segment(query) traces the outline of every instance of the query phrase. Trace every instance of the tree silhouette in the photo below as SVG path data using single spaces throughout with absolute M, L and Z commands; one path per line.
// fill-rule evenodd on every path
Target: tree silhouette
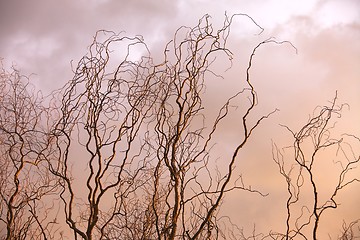
M 241 176 L 236 176 L 234 170 L 240 158 L 240 154 L 262 122 L 276 112 L 256 113 L 258 101 L 255 85 L 250 77 L 255 54 L 259 48 L 267 44 L 288 44 L 295 49 L 290 42 L 279 42 L 270 38 L 259 43 L 251 50 L 244 75 L 239 72 L 238 77 L 244 87 L 220 103 L 215 115 L 208 114 L 216 107 L 205 101 L 204 96 L 209 79 L 223 79 L 214 66 L 221 59 L 226 59 L 230 68 L 233 62 L 233 52 L 227 47 L 232 25 L 235 17 L 245 17 L 263 32 L 262 28 L 247 14 L 229 16 L 225 16 L 225 21 L 219 29 L 214 28 L 208 15 L 201 18 L 195 27 L 180 26 L 165 47 L 160 60 L 153 55 L 141 36 L 132 37 L 103 30 L 96 33 L 88 51 L 73 68 L 73 78 L 61 89 L 53 92 L 49 98 L 43 98 L 40 92 L 35 92 L 26 78 L 14 69 L 9 73 L 2 69 L 0 87 L 0 149 L 1 153 L 0 186 L 1 199 L 0 214 L 0 234 L 5 235 L 1 239 L 244 239 L 317 239 L 319 223 L 325 210 L 337 207 L 336 197 L 344 188 L 360 180 L 350 175 L 352 169 L 360 160 L 345 139 L 360 140 L 352 135 L 344 135 L 339 139 L 331 138 L 330 133 L 334 126 L 329 124 L 334 115 L 339 117 L 343 106 L 337 106 L 335 97 L 330 106 L 324 107 L 297 133 L 287 128 L 294 138 L 294 144 L 283 151 L 274 144 L 273 158 L 286 182 L 289 196 L 286 205 L 285 233 L 271 232 L 267 234 L 254 234 L 249 237 L 227 217 L 220 214 L 222 203 L 231 192 L 244 191 L 264 197 L 264 193 L 245 185 Z M 345 158 L 334 164 L 340 166 L 338 181 L 325 203 L 320 198 L 315 168 L 320 152 L 337 146 L 338 152 Z M 229 115 L 233 102 L 240 103 L 237 140 L 229 158 L 223 155 L 220 166 L 213 149 L 221 126 Z M 343 224 L 340 239 L 355 239 L 358 221 Z M 301 193 L 306 190 L 312 193 L 310 202 L 303 202 Z M 309 154 L 304 153 L 309 149 L 302 145 L 310 139 L 314 150 Z M 290 163 L 283 152 L 293 150 L 294 162 Z
M 360 155 L 354 151 L 353 147 L 360 139 L 353 135 L 343 134 L 337 138 L 335 134 L 335 124 L 334 117 L 340 118 L 343 107 L 348 105 L 337 105 L 337 95 L 330 104 L 331 105 L 316 108 L 313 116 L 308 121 L 299 131 L 295 132 L 288 127 L 284 126 L 291 134 L 294 140 L 292 146 L 280 149 L 274 144 L 273 158 L 275 162 L 279 167 L 280 174 L 285 178 L 287 185 L 287 189 L 289 196 L 286 203 L 287 214 L 286 223 L 286 234 L 273 233 L 272 235 L 284 239 L 306 239 L 310 238 L 314 239 L 318 239 L 318 232 L 320 220 L 326 210 L 337 208 L 339 204 L 336 199 L 343 189 L 356 182 L 360 182 L 360 178 L 351 173 L 358 165 L 360 161 Z M 324 165 L 324 160 L 330 165 L 334 164 L 338 166 L 337 175 L 333 178 L 338 180 L 333 185 L 331 191 L 326 191 L 320 183 L 322 180 L 319 174 Z M 343 229 L 343 235 L 339 238 L 346 239 L 351 235 L 350 239 L 356 239 L 353 235 L 353 227 L 357 225 L 358 219 L 348 225 L 344 224 Z M 335 156 L 329 157 L 324 153 L 328 152 L 332 153 L 332 149 L 336 149 Z M 288 157 L 287 151 L 291 151 L 292 156 Z M 354 139 L 355 143 L 349 144 Z M 292 159 L 291 163 L 287 158 Z
M 246 77 L 247 87 L 229 98 L 218 111 L 218 115 L 207 125 L 202 95 L 204 91 L 206 78 L 211 74 L 216 75 L 210 68 L 217 55 L 224 54 L 231 62 L 232 54 L 226 46 L 233 17 L 227 18 L 222 28 L 215 31 L 209 21 L 209 16 L 204 16 L 194 28 L 182 27 L 177 30 L 172 41 L 165 46 L 163 61 L 156 65 L 150 55 L 143 56 L 139 61 L 131 61 L 131 50 L 139 46 L 148 53 L 146 45 L 140 37 L 130 38 L 99 30 L 89 50 L 89 54 L 83 57 L 74 71 L 74 77 L 61 92 L 61 107 L 58 112 L 60 119 L 52 133 L 57 136 L 58 158 L 51 166 L 51 172 L 61 179 L 62 192 L 60 196 L 64 205 L 67 225 L 73 230 L 75 236 L 80 236 L 85 239 L 112 239 L 117 238 L 134 239 L 219 238 L 225 234 L 219 229 L 216 214 L 226 193 L 238 189 L 260 193 L 244 186 L 231 184 L 233 169 L 239 152 L 247 142 L 255 128 L 273 112 L 262 116 L 253 125 L 247 122 L 257 103 L 255 88 L 250 80 L 250 69 L 256 49 L 265 43 L 276 42 L 271 39 L 262 42 L 254 49 L 249 61 Z M 217 172 L 218 176 L 214 177 L 209 167 L 212 136 L 221 122 L 227 115 L 230 102 L 240 95 L 248 95 L 248 101 L 241 120 L 243 132 L 238 144 L 233 151 L 232 159 L 224 159 L 224 163 L 228 166 L 225 174 Z M 86 163 L 86 176 L 81 186 L 87 187 L 82 196 L 76 188 L 77 184 L 71 170 L 71 165 L 75 159 L 72 154 L 83 150 L 83 155 L 75 161 Z M 115 44 L 125 44 L 126 50 L 121 61 L 115 65 L 111 60 L 112 54 L 111 50 Z M 107 34 L 111 35 L 101 42 L 97 40 Z
M 0 167 L 0 222 L 5 225 L 0 230 L 0 234 L 4 236 L 4 239 L 27 239 L 31 235 L 34 239 L 52 235 L 49 233 L 54 230 L 54 224 L 48 219 L 51 203 L 46 197 L 55 194 L 58 186 L 57 180 L 48 170 L 48 161 L 51 157 L 53 151 L 51 141 L 48 134 L 48 127 L 47 122 L 49 111 L 42 106 L 42 97 L 40 93 L 35 93 L 29 83 L 27 78 L 21 75 L 14 67 L 11 72 L 7 72 L 4 68 L 1 68 L 0 79 Z

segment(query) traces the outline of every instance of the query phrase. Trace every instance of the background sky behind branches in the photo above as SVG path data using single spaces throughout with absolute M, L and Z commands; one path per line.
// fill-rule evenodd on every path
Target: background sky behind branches
M 250 146 L 242 156 L 245 160 L 238 164 L 239 173 L 243 173 L 246 183 L 270 194 L 267 198 L 241 193 L 233 195 L 225 204 L 225 213 L 233 217 L 250 232 L 254 222 L 260 231 L 281 230 L 285 215 L 286 186 L 271 158 L 271 139 L 281 146 L 290 144 L 287 132 L 277 124 L 285 124 L 296 131 L 308 118 L 315 106 L 325 104 L 335 96 L 337 90 L 340 103 L 349 103 L 351 109 L 345 109 L 343 117 L 339 123 L 339 131 L 360 135 L 360 0 L 303 0 L 299 1 L 279 0 L 225 0 L 221 1 L 199 0 L 178 1 L 162 0 L 80 0 L 76 1 L 68 0 L 57 1 L 51 0 L 0 0 L 0 56 L 7 67 L 14 65 L 25 75 L 34 74 L 30 78 L 34 85 L 46 93 L 60 87 L 72 77 L 70 61 L 76 62 L 85 54 L 95 32 L 100 29 L 112 30 L 116 32 L 124 31 L 129 35 L 143 35 L 146 43 L 153 54 L 161 53 L 165 45 L 172 37 L 176 29 L 183 25 L 194 26 L 204 14 L 210 14 L 215 25 L 223 23 L 225 11 L 229 15 L 236 13 L 246 13 L 266 30 L 260 35 L 256 35 L 258 29 L 247 19 L 237 18 L 232 29 L 230 48 L 235 54 L 235 61 L 239 61 L 243 67 L 251 50 L 257 43 L 273 36 L 279 41 L 288 40 L 298 49 L 297 55 L 289 45 L 264 47 L 257 53 L 253 70 L 253 81 L 259 93 L 259 115 L 278 107 L 281 111 L 275 115 L 258 130 Z M 328 220 L 323 223 L 323 231 L 341 227 L 342 219 L 351 220 L 360 216 L 360 209 L 346 208 L 346 204 L 357 207 L 360 200 L 360 186 L 356 185 L 342 194 L 343 205 L 328 214 Z M 244 69 L 239 68 L 225 74 L 225 80 L 213 84 L 213 92 L 209 87 L 213 102 L 232 93 L 232 80 L 237 78 L 238 73 L 244 74 Z M 229 151 L 234 136 L 230 136 L 237 122 L 236 118 L 231 118 L 227 124 L 221 128 L 221 134 L 229 137 L 218 146 L 219 156 Z M 323 174 L 319 181 L 327 183 L 329 174 Z M 359 145 L 355 145 L 353 150 L 359 152 Z M 323 166 L 322 173 L 327 172 L 326 166 Z

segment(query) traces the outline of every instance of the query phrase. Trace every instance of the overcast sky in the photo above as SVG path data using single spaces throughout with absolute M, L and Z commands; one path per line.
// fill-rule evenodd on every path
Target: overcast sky
M 290 40 L 298 51 L 297 55 L 290 46 L 270 46 L 263 49 L 256 55 L 256 66 L 254 70 L 254 79 L 262 106 L 265 111 L 277 108 L 281 110 L 261 131 L 271 136 L 253 145 L 252 149 L 263 149 L 254 164 L 244 164 L 249 182 L 259 177 L 257 167 L 261 164 L 272 166 L 271 158 L 271 140 L 282 142 L 283 129 L 277 127 L 278 123 L 286 124 L 293 128 L 298 128 L 304 123 L 315 106 L 325 104 L 334 97 L 338 90 L 339 101 L 349 103 L 350 107 L 344 114 L 341 130 L 360 135 L 360 0 L 301 0 L 297 1 L 283 0 L 219 0 L 132 0 L 61 0 L 0 0 L 0 56 L 7 67 L 14 65 L 26 75 L 34 74 L 31 78 L 34 84 L 45 92 L 59 88 L 72 77 L 70 62 L 79 60 L 85 53 L 96 31 L 102 29 L 111 30 L 117 32 L 124 31 L 129 35 L 143 35 L 151 50 L 158 51 L 164 47 L 164 43 L 170 40 L 175 30 L 182 25 L 194 26 L 199 18 L 209 13 L 215 23 L 222 23 L 225 11 L 230 15 L 236 13 L 246 13 L 266 30 L 259 36 L 255 34 L 258 30 L 246 20 L 240 19 L 234 24 L 232 45 L 236 48 L 233 52 L 250 51 L 254 44 L 270 37 L 274 37 L 279 40 Z M 266 213 L 267 201 L 277 201 L 277 181 L 267 180 L 264 189 L 269 192 L 274 190 L 274 194 L 265 200 L 260 200 L 251 208 L 235 208 L 249 217 L 239 223 L 263 225 L 265 231 L 277 225 L 273 222 L 280 221 L 272 212 Z M 342 218 L 352 218 L 360 215 L 359 209 L 353 211 L 343 208 L 333 215 L 333 219 L 327 223 L 329 228 L 338 224 Z M 360 203 L 360 191 L 358 185 L 351 193 L 347 193 L 351 198 L 350 203 Z M 277 173 L 274 165 L 271 173 L 260 170 L 262 176 L 272 179 Z M 233 208 L 238 200 L 234 197 L 231 201 Z M 354 147 L 359 152 L 360 144 Z M 262 186 L 259 180 L 255 185 Z

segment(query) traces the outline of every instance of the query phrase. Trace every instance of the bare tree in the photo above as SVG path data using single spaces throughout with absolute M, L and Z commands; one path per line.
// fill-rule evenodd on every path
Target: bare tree
M 353 221 L 348 224 L 345 223 L 347 222 L 343 222 L 342 228 L 342 232 L 340 236 L 339 237 L 340 240 L 346 240 L 359 239 L 360 237 L 360 223 L 359 225 L 360 219 Z
M 4 68 L 1 68 L 0 77 L 0 176 L 0 229 L 1 239 L 28 239 L 29 235 L 36 239 L 45 239 L 52 234 L 54 225 L 48 218 L 48 213 L 51 202 L 44 204 L 46 197 L 55 193 L 57 185 L 57 181 L 48 171 L 47 162 L 51 154 L 50 144 L 46 119 L 48 114 L 47 109 L 42 106 L 42 97 L 40 93 L 34 93 L 26 77 L 20 75 L 19 71 L 13 68 L 11 72 L 7 72 Z
M 206 79 L 212 71 L 210 67 L 215 58 L 214 54 L 224 54 L 231 62 L 232 54 L 226 46 L 232 18 L 227 18 L 222 29 L 216 31 L 212 28 L 207 15 L 193 28 L 180 28 L 176 33 L 173 41 L 168 44 L 164 52 L 166 65 L 162 65 L 161 78 L 161 90 L 155 110 L 153 123 L 156 135 L 152 145 L 156 151 L 156 167 L 153 179 L 153 189 L 151 206 L 150 210 L 155 217 L 156 232 L 154 238 L 161 239 L 217 239 L 225 236 L 218 224 L 217 211 L 220 206 L 226 192 L 239 189 L 260 193 L 245 187 L 239 178 L 240 185 L 232 185 L 233 170 L 239 152 L 247 142 L 255 128 L 266 118 L 271 114 L 260 117 L 253 125 L 246 122 L 257 102 L 255 89 L 250 81 L 250 70 L 254 54 L 257 48 L 271 40 L 263 42 L 256 47 L 250 57 L 246 75 L 247 88 L 230 97 L 220 109 L 215 119 L 211 123 L 204 113 L 207 106 L 203 104 L 202 96 L 206 83 Z M 227 168 L 225 173 L 218 172 L 214 173 L 209 166 L 213 165 L 211 151 L 211 140 L 220 123 L 228 115 L 230 102 L 242 94 L 248 96 L 248 106 L 245 108 L 240 123 L 243 129 L 242 136 L 230 159 L 222 159 Z M 156 204 L 160 202 L 164 203 L 160 209 Z
M 334 116 L 340 117 L 343 105 L 338 106 L 335 98 L 329 106 L 319 108 L 304 126 L 296 133 L 286 126 L 294 139 L 293 146 L 282 149 L 273 145 L 273 158 L 286 182 L 289 196 L 286 203 L 286 231 L 282 233 L 272 232 L 268 234 L 256 233 L 255 225 L 251 236 L 245 236 L 243 230 L 219 211 L 227 195 L 234 191 L 243 191 L 261 196 L 265 194 L 244 184 L 243 178 L 234 173 L 240 154 L 262 122 L 278 110 L 259 115 L 254 112 L 259 102 L 251 74 L 255 54 L 260 47 L 267 44 L 283 44 L 271 38 L 261 42 L 252 49 L 244 73 L 238 75 L 244 86 L 220 104 L 214 116 L 207 114 L 215 108 L 207 103 L 204 97 L 208 79 L 222 79 L 214 66 L 219 58 L 228 60 L 229 67 L 233 66 L 233 54 L 228 46 L 232 23 L 237 16 L 245 17 L 262 31 L 261 27 L 247 14 L 228 16 L 218 30 L 214 28 L 208 15 L 201 18 L 195 27 L 180 27 L 165 47 L 160 60 L 153 56 L 141 36 L 132 37 L 107 31 L 97 31 L 87 53 L 73 69 L 74 77 L 60 90 L 53 92 L 53 99 L 43 98 L 39 92 L 35 92 L 27 79 L 15 70 L 9 73 L 2 69 L 0 87 L 0 196 L 0 234 L 5 235 L 4 239 L 156 239 L 298 239 L 318 239 L 319 224 L 324 212 L 339 205 L 336 198 L 342 190 L 360 180 L 351 175 L 353 168 L 360 162 L 360 158 L 352 148 L 350 141 L 360 142 L 356 136 L 345 134 L 336 139 L 331 134 L 335 126 L 332 122 Z M 240 116 L 236 143 L 229 157 L 224 156 L 219 167 L 213 148 L 219 134 L 218 130 L 230 113 L 232 105 L 240 103 L 238 110 Z M 317 176 L 317 168 L 323 152 L 336 148 L 338 172 L 337 180 L 331 192 L 323 196 Z M 355 239 L 360 220 L 355 220 L 349 224 L 343 224 L 340 239 Z M 287 161 L 287 151 L 292 153 L 292 161 Z
M 263 195 L 258 191 L 245 186 L 241 177 L 235 179 L 233 171 L 240 152 L 261 122 L 276 111 L 257 117 L 252 113 L 257 104 L 257 94 L 249 76 L 256 50 L 264 44 L 277 42 L 270 38 L 256 45 L 250 56 L 244 82 L 246 87 L 227 99 L 214 119 L 207 119 L 205 110 L 210 106 L 203 105 L 203 96 L 208 76 L 220 78 L 211 67 L 218 56 L 222 55 L 232 61 L 232 53 L 226 46 L 234 16 L 225 18 L 224 25 L 216 31 L 210 22 L 210 17 L 205 15 L 194 28 L 182 27 L 177 30 L 172 41 L 167 44 L 163 53 L 164 59 L 156 64 L 141 37 L 131 38 L 105 31 L 98 31 L 89 49 L 89 53 L 81 59 L 74 71 L 74 77 L 59 93 L 61 103 L 57 110 L 59 119 L 52 132 L 57 145 L 57 159 L 51 162 L 50 171 L 60 179 L 62 190 L 60 195 L 67 224 L 72 231 L 75 239 L 213 239 L 230 238 L 221 223 L 227 220 L 217 214 L 226 193 L 239 189 Z M 242 128 L 239 139 L 231 157 L 223 160 L 225 172 L 216 168 L 211 152 L 213 136 L 221 122 L 228 114 L 231 101 L 242 96 L 245 100 L 242 116 L 239 123 Z M 145 53 L 139 60 L 133 60 L 131 52 L 135 50 Z M 239 14 L 246 17 L 258 26 L 250 16 Z
M 296 132 L 285 126 L 285 127 L 292 135 L 294 141 L 292 146 L 280 150 L 274 143 L 273 154 L 273 158 L 275 162 L 279 167 L 280 174 L 285 178 L 287 185 L 287 189 L 289 196 L 286 203 L 287 214 L 286 223 L 286 231 L 284 234 L 272 233 L 271 236 L 277 239 L 318 239 L 318 234 L 319 224 L 325 211 L 337 208 L 339 204 L 336 198 L 344 188 L 348 188 L 352 184 L 360 182 L 360 180 L 357 176 L 352 174 L 355 168 L 359 166 L 360 158 L 360 154 L 355 152 L 352 144 L 348 143 L 354 140 L 360 142 L 356 136 L 344 134 L 336 138 L 334 117 L 340 118 L 342 109 L 345 105 L 337 105 L 337 95 L 328 106 L 318 107 L 315 111 L 313 116 L 308 121 L 300 130 Z M 338 167 L 337 174 L 334 178 L 338 180 L 333 184 L 331 191 L 326 191 L 321 188 L 321 183 L 320 172 L 325 160 L 327 164 L 334 164 Z M 343 225 L 343 234 L 339 239 L 354 239 L 351 232 L 359 221 L 354 221 L 349 226 Z M 329 157 L 323 154 L 327 152 L 331 153 L 335 150 L 334 162 L 328 161 Z M 289 150 L 292 154 L 291 160 L 286 156 Z

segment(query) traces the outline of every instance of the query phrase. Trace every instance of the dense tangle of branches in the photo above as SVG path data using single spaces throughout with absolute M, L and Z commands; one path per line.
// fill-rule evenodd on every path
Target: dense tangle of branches
M 206 110 L 213 107 L 205 104 L 203 97 L 208 79 L 218 79 L 222 77 L 212 67 L 220 56 L 228 60 L 231 68 L 233 54 L 227 46 L 231 25 L 236 16 L 226 17 L 222 27 L 214 29 L 207 14 L 192 28 L 183 26 L 176 31 L 172 40 L 167 43 L 160 61 L 154 59 L 141 36 L 130 37 L 107 31 L 97 31 L 87 53 L 73 69 L 74 77 L 61 89 L 52 93 L 50 98 L 43 98 L 41 94 L 34 91 L 26 78 L 14 69 L 10 73 L 2 69 L 0 87 L 0 152 L 1 156 L 0 183 L 0 233 L 7 239 L 68 239 L 127 239 L 247 239 L 242 230 L 218 212 L 227 193 L 238 190 L 265 196 L 262 192 L 244 185 L 242 179 L 235 176 L 234 171 L 240 153 L 260 124 L 278 110 L 260 115 L 253 114 L 258 102 L 255 86 L 251 78 L 251 70 L 255 53 L 261 46 L 269 43 L 283 44 L 271 38 L 261 42 L 253 48 L 248 60 L 245 73 L 238 78 L 245 86 L 222 103 L 213 119 L 206 115 Z M 343 188 L 360 180 L 344 178 L 353 166 L 359 162 L 359 157 L 348 158 L 340 173 L 338 184 L 329 200 L 324 203 L 318 202 L 317 189 L 313 168 L 318 151 L 337 145 L 342 152 L 343 141 L 330 139 L 328 123 L 333 114 L 341 114 L 334 101 L 330 107 L 325 107 L 297 133 L 290 131 L 294 138 L 295 164 L 287 170 L 284 157 L 275 145 L 274 159 L 287 182 L 289 197 L 287 203 L 286 233 L 254 234 L 253 239 L 277 238 L 293 239 L 299 236 L 307 238 L 303 230 L 312 226 L 312 235 L 315 240 L 320 218 L 325 209 L 337 207 L 336 195 Z M 217 168 L 212 150 L 215 134 L 228 115 L 231 103 L 240 97 L 242 102 L 237 142 L 230 157 L 222 159 L 223 171 Z M 301 215 L 296 217 L 291 209 L 299 201 L 301 188 L 306 177 L 310 180 L 314 203 L 310 206 L 302 206 Z M 314 144 L 314 151 L 310 160 L 305 158 L 302 142 L 310 137 Z M 350 236 L 357 225 L 356 221 L 343 226 L 343 240 Z M 247 19 L 263 30 L 250 16 L 239 14 Z M 133 54 L 140 52 L 144 55 L 134 59 Z

